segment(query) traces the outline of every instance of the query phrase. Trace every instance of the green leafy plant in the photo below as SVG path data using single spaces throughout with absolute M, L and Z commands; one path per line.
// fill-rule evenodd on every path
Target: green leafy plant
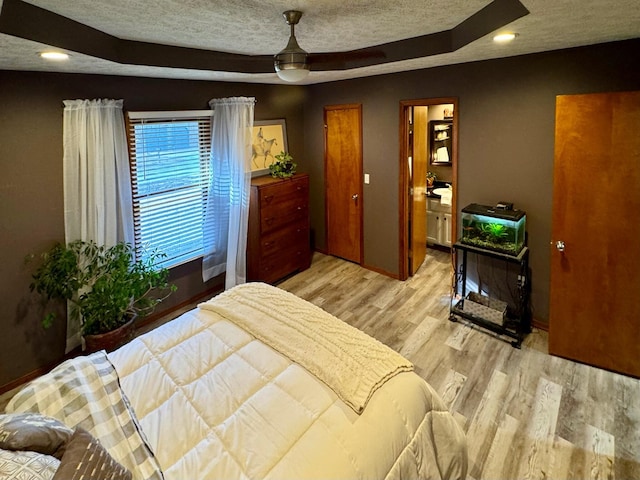
M 277 178 L 287 178 L 292 176 L 296 173 L 297 164 L 293 162 L 292 156 L 283 151 L 279 154 L 275 155 L 276 161 L 269 166 L 270 173 L 272 177 Z
M 126 323 L 135 316 L 142 317 L 152 312 L 156 305 L 165 299 L 177 289 L 168 283 L 168 268 L 157 268 L 156 263 L 166 256 L 154 250 L 143 260 L 135 260 L 133 246 L 122 242 L 110 247 L 98 245 L 94 242 L 86 242 L 78 240 L 66 245 L 57 243 L 49 250 L 41 255 L 41 263 L 32 276 L 31 291 L 36 291 L 50 300 L 66 300 L 70 302 L 73 314 L 79 316 L 83 335 L 106 333 L 113 330 Z M 55 318 L 55 313 L 48 313 L 43 320 L 44 327 L 51 326 Z
M 484 235 L 493 239 L 497 241 L 502 239 L 508 235 L 507 229 L 505 225 L 496 223 L 490 223 L 481 225 L 481 229 Z

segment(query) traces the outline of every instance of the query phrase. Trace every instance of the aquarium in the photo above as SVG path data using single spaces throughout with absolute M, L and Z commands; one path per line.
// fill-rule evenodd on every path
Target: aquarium
M 526 212 L 515 209 L 502 209 L 494 207 L 476 204 L 471 204 L 462 209 L 462 234 L 461 243 L 516 256 L 520 253 L 525 244 Z

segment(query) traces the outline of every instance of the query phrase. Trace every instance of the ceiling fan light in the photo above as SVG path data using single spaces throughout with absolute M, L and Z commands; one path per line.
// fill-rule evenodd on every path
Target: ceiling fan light
M 307 53 L 301 49 L 298 51 L 288 51 L 286 49 L 274 56 L 274 66 L 278 77 L 287 82 L 296 82 L 306 78 L 309 73 L 309 64 L 307 60 Z
M 309 74 L 310 66 L 308 60 L 308 53 L 300 47 L 295 37 L 294 27 L 298 22 L 302 14 L 300 11 L 288 11 L 283 14 L 287 23 L 291 28 L 291 33 L 287 45 L 284 49 L 274 56 L 274 68 L 279 78 L 288 82 L 295 82 L 303 80 Z
M 276 66 L 276 72 L 279 78 L 287 82 L 291 82 L 292 83 L 300 81 L 306 78 L 309 73 L 309 69 L 302 66 L 298 67 L 292 66 L 291 65 L 287 68 L 281 69 Z

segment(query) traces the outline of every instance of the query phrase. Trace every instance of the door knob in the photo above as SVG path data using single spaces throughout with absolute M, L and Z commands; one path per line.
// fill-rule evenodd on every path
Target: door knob
M 353 194 L 352 197 L 353 200 L 356 201 L 357 201 L 357 200 L 359 196 L 358 194 Z
M 560 240 L 559 240 L 555 242 L 555 246 L 558 251 L 563 252 L 564 252 L 565 248 L 565 242 Z M 552 244 L 554 243 L 552 242 L 551 242 Z

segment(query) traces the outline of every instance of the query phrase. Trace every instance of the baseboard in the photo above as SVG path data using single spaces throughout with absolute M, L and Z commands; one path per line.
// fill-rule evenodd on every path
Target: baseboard
M 394 279 L 399 281 L 400 277 L 397 273 L 392 273 L 380 268 L 362 264 L 361 266 L 366 269 Z
M 57 365 L 68 359 L 74 356 L 72 351 L 60 360 L 52 364 L 39 368 L 20 377 L 4 385 L 0 386 L 0 395 L 12 390 L 25 384 L 38 377 L 47 373 Z
M 389 272 L 383 269 L 377 267 L 371 266 L 364 264 L 360 264 L 361 267 L 366 269 L 397 280 L 400 278 L 398 274 Z M 324 255 L 331 256 L 325 249 L 315 247 L 314 251 L 320 253 Z
M 541 330 L 548 332 L 549 330 L 549 325 L 547 322 L 543 322 L 539 320 L 533 318 L 532 323 L 532 327 Z

